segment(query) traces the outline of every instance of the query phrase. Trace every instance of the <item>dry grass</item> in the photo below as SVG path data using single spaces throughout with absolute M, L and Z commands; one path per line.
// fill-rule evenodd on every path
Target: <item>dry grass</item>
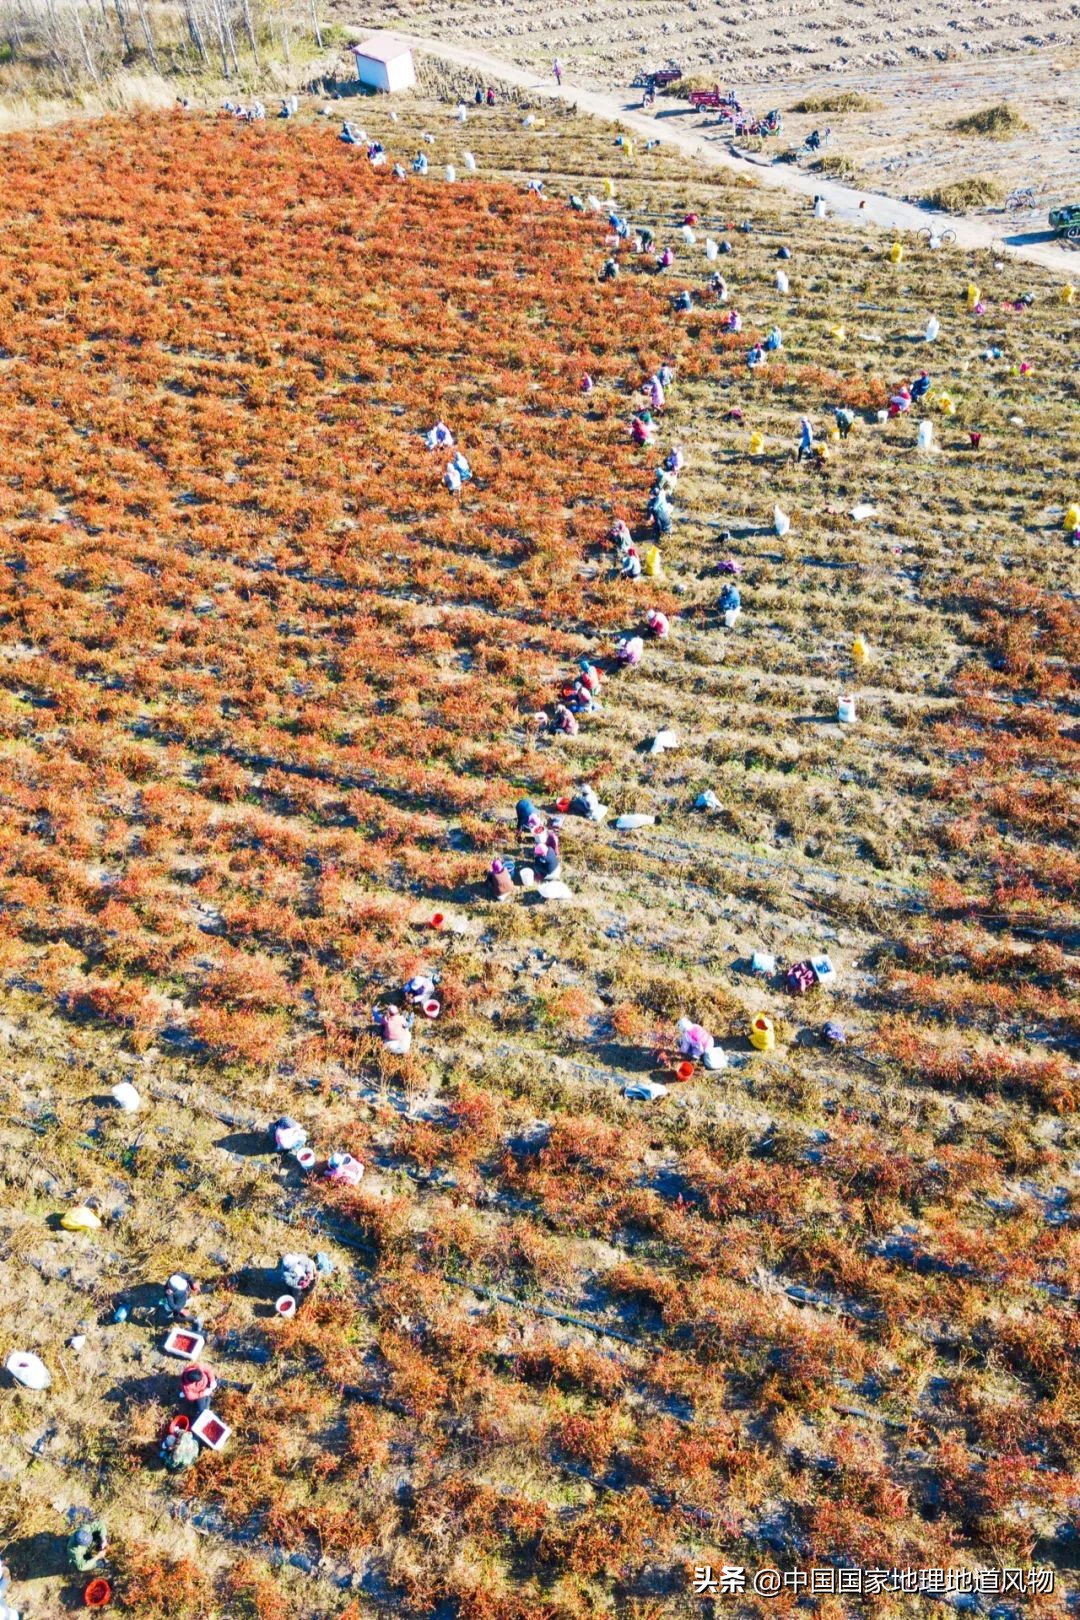
M 858 175 L 857 167 L 849 156 L 841 154 L 832 154 L 814 160 L 809 166 L 810 171 L 850 183 L 854 183 Z
M 841 92 L 828 92 L 809 95 L 794 104 L 790 110 L 794 113 L 808 114 L 869 112 L 879 110 L 881 103 L 871 97 L 857 91 L 845 91 Z
M 982 175 L 945 184 L 926 194 L 925 201 L 933 208 L 955 214 L 962 214 L 976 210 L 993 207 L 1002 203 L 1005 195 L 1003 186 L 996 180 Z
M 952 123 L 949 127 L 955 132 L 965 136 L 978 137 L 999 141 L 1009 140 L 1028 131 L 1030 127 L 1021 115 L 1007 103 L 1001 103 L 990 107 L 978 110 Z

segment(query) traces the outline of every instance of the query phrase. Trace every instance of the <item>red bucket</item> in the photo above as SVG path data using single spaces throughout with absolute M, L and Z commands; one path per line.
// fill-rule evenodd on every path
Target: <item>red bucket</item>
M 679 1064 L 675 1071 L 675 1078 L 679 1081 L 685 1082 L 692 1078 L 694 1071 L 694 1065 L 688 1061 L 684 1061 Z
M 85 1607 L 93 1609 L 105 1608 L 112 1600 L 112 1589 L 109 1581 L 102 1577 L 98 1577 L 89 1582 L 83 1593 L 83 1599 Z
M 444 926 L 445 918 L 444 913 L 436 912 L 431 917 L 429 926 L 434 929 L 440 929 Z
M 563 797 L 556 801 L 556 809 L 558 813 L 565 814 L 569 811 L 571 803 L 571 799 Z
M 168 1427 L 168 1434 L 174 1436 L 187 1431 L 190 1429 L 190 1421 L 187 1415 L 183 1414 L 176 1414 L 170 1421 Z

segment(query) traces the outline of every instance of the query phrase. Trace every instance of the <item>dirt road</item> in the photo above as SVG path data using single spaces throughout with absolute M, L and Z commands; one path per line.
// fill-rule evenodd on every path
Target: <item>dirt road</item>
M 597 117 L 618 122 L 644 140 L 656 138 L 708 163 L 754 178 L 759 184 L 807 198 L 823 197 L 830 212 L 839 218 L 868 223 L 887 231 L 915 232 L 927 226 L 954 230 L 959 248 L 985 250 L 1004 240 L 1010 255 L 1037 263 L 1072 280 L 1080 278 L 1080 254 L 1043 236 L 1004 236 L 997 224 L 934 213 L 921 207 L 877 193 L 858 191 L 823 177 L 804 173 L 788 165 L 776 165 L 734 152 L 727 137 L 684 127 L 690 111 L 663 108 L 657 118 L 643 113 L 629 91 L 614 93 L 591 90 L 570 83 L 564 76 L 561 86 L 486 52 L 468 42 L 453 44 L 429 37 L 403 34 L 415 50 L 473 70 L 479 79 L 495 78 L 539 96 L 563 101 Z

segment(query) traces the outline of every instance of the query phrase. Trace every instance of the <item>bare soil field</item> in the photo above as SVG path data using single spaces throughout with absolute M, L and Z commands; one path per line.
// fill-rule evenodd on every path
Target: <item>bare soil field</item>
M 337 119 L 247 127 L 193 113 L 8 138 L 0 213 L 0 370 L 10 401 L 0 455 L 0 961 L 4 973 L 0 1352 L 34 1350 L 54 1376 L 48 1391 L 0 1387 L 0 1545 L 26 1616 L 59 1616 L 80 1602 L 63 1541 L 88 1510 L 106 1517 L 116 1607 L 161 1620 L 527 1620 L 701 1617 L 695 1567 L 1041 1569 L 1054 1589 L 1023 1593 L 1012 1613 L 1066 1620 L 1080 1562 L 1080 1021 L 1080 869 L 1076 858 L 1080 553 L 1064 532 L 1079 465 L 1076 301 L 1040 268 L 901 242 L 836 222 L 660 149 L 632 155 L 605 129 L 562 108 L 484 110 L 460 127 L 446 103 L 382 99 L 338 105 L 406 164 L 423 149 L 431 176 L 400 181 L 336 139 Z M 156 1301 L 173 1269 L 193 1276 L 230 1443 L 177 1479 L 158 1460 L 178 1383 Z M 487 896 L 491 857 L 521 855 L 512 806 L 523 792 L 550 814 L 583 781 L 611 808 L 607 822 L 563 821 L 564 903 Z M 607 533 L 622 518 L 646 547 L 645 495 L 673 445 L 685 454 L 658 578 L 621 579 Z M 374 1035 L 370 1009 L 423 969 L 440 973 L 441 1013 L 397 1056 Z M 567 737 L 537 727 L 582 656 L 602 668 L 601 708 Z M 295 1319 L 274 1315 L 282 1253 L 323 1250 L 330 1266 Z M 726 1066 L 677 1080 L 678 1018 L 707 1024 Z M 420 435 L 442 415 L 475 475 L 455 496 Z M 643 384 L 665 360 L 675 369 L 651 447 L 629 439 Z M 609 237 L 609 206 L 674 250 L 670 269 Z M 320 1167 L 305 1175 L 268 1134 L 282 1112 L 308 1130 Z M 653 607 L 672 622 L 630 670 L 613 653 Z M 791 996 L 782 967 L 825 954 L 837 979 Z M 888 396 L 926 365 L 933 377 L 925 407 L 889 418 Z M 714 1603 L 731 1620 L 764 1620 L 788 1605 L 747 1592 Z M 332 1149 L 365 1162 L 357 1189 L 326 1179 Z M 813 418 L 825 455 L 794 459 L 802 415 Z M 871 1600 L 882 1615 L 933 1612 L 904 1592 Z M 751 372 L 746 351 L 776 325 L 783 344 Z M 101 1228 L 66 1232 L 58 1217 L 89 1202 Z M 821 1616 L 867 1614 L 863 1599 L 822 1598 Z M 743 612 L 729 628 L 718 597 L 735 581 Z M 110 1098 L 123 1079 L 143 1095 L 135 1116 Z M 623 1094 L 642 1079 L 670 1088 L 651 1104 Z M 756 1017 L 774 1021 L 771 1051 L 748 1041 Z M 828 437 L 837 405 L 853 412 L 849 438 Z M 613 817 L 634 810 L 659 822 L 620 832 Z

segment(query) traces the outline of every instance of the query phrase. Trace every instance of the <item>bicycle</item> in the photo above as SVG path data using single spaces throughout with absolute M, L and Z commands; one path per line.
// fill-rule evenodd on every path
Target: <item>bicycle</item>
M 917 236 L 919 241 L 934 250 L 944 246 L 952 245 L 956 240 L 956 232 L 952 229 L 947 227 L 940 231 L 933 230 L 929 227 L 923 227 L 918 231 Z

